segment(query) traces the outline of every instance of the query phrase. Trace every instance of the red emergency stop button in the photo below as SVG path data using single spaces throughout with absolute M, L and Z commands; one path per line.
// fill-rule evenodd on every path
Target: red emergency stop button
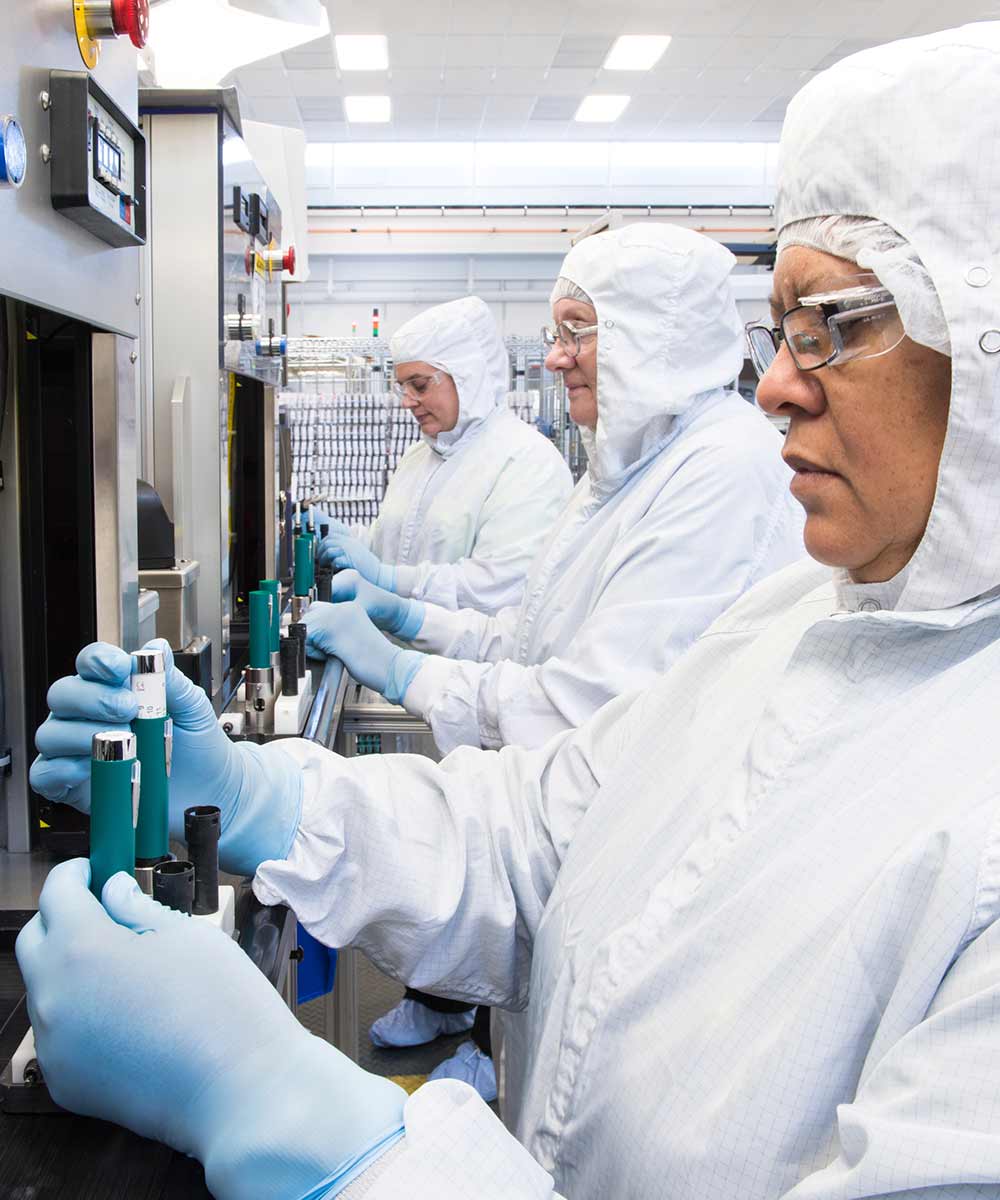
M 291 246 L 285 253 L 282 260 L 283 270 L 294 275 L 296 268 L 296 254 L 295 247 Z
M 149 0 L 111 0 L 112 18 L 115 34 L 119 36 L 127 35 L 138 50 L 144 48 L 148 37 L 149 27 Z

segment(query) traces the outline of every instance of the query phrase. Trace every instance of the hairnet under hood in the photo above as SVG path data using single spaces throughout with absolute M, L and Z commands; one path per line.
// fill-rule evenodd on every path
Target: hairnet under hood
M 630 225 L 585 239 L 567 255 L 559 274 L 584 290 L 593 300 L 599 326 L 597 352 L 598 421 L 595 435 L 583 430 L 591 478 L 601 491 L 615 491 L 639 464 L 660 447 L 671 434 L 675 418 L 693 405 L 698 396 L 728 384 L 738 377 L 743 363 L 743 334 L 729 278 L 736 259 L 723 246 L 691 230 L 663 224 Z
M 424 361 L 450 375 L 454 381 L 459 395 L 459 418 L 455 428 L 434 438 L 423 438 L 433 449 L 446 456 L 456 448 L 459 442 L 497 408 L 505 406 L 510 374 L 509 357 L 495 321 L 485 302 L 477 297 L 467 297 L 428 309 L 402 326 L 390 340 L 390 349 L 395 363 Z
M 783 131 L 776 212 L 779 229 L 805 218 L 842 214 L 878 218 L 899 232 L 916 249 L 938 292 L 950 331 L 953 379 L 950 416 L 933 509 L 922 542 L 901 576 L 897 610 L 945 609 L 1000 586 L 1000 103 L 1000 22 L 985 22 L 867 50 L 844 60 L 810 82 L 791 102 Z

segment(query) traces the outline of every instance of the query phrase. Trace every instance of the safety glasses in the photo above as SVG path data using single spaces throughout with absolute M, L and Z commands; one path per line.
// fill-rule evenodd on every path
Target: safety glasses
M 391 385 L 391 391 L 396 398 L 401 401 L 405 396 L 413 400 L 419 400 L 438 385 L 444 376 L 444 372 L 437 371 L 429 375 L 418 375 L 401 382 L 395 380 Z
M 555 346 L 557 342 L 566 353 L 574 358 L 579 356 L 582 346 L 582 340 L 595 335 L 600 327 L 596 324 L 581 326 L 573 322 L 561 322 L 553 327 L 543 327 L 541 333 L 544 344 L 550 347 Z
M 894 350 L 903 340 L 905 333 L 893 296 L 873 275 L 863 275 L 850 287 L 798 298 L 799 304 L 785 313 L 776 328 L 764 323 L 749 323 L 746 327 L 748 352 L 758 377 L 763 378 L 783 344 L 787 346 L 796 367 L 805 372 L 854 360 L 878 357 Z

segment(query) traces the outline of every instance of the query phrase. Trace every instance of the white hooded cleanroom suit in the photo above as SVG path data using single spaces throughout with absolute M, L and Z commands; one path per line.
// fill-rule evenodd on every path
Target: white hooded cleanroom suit
M 427 310 L 403 326 L 390 341 L 395 363 L 424 361 L 452 376 L 460 399 L 457 427 L 434 438 L 424 437 L 407 451 L 387 487 L 379 517 L 368 530 L 353 530 L 384 563 L 396 565 L 395 592 L 453 609 L 468 606 L 491 613 L 520 600 L 529 566 L 546 533 L 572 491 L 572 477 L 554 445 L 510 411 L 506 404 L 510 367 L 506 349 L 488 306 L 478 297 L 468 297 Z
M 560 274 L 588 293 L 597 309 L 597 431 L 582 430 L 590 465 L 532 564 L 522 601 L 492 617 L 466 609 L 455 613 L 429 605 L 415 647 L 435 654 L 424 663 L 405 695 L 406 709 L 428 721 L 442 753 L 464 744 L 495 748 L 506 744 L 539 745 L 565 729 L 578 726 L 611 698 L 650 682 L 673 662 L 714 619 L 759 579 L 803 556 L 801 511 L 788 492 L 790 472 L 780 458 L 781 438 L 758 410 L 728 388 L 743 365 L 744 338 L 729 280 L 735 258 L 721 245 L 693 231 L 667 225 L 632 226 L 586 239 L 570 251 Z
M 1000 23 L 984 23 L 854 55 L 811 81 L 788 108 L 777 210 L 778 225 L 825 214 L 870 214 L 897 229 L 919 253 L 940 294 L 953 352 L 953 394 L 936 498 L 924 539 L 907 567 L 888 584 L 854 585 L 819 565 L 797 565 L 766 580 L 728 611 L 657 686 L 607 705 L 584 727 L 533 751 L 460 749 L 439 765 L 409 758 L 344 759 L 302 742 L 284 742 L 306 767 L 305 808 L 290 858 L 262 865 L 254 885 L 261 899 L 288 901 L 310 931 L 331 945 L 360 944 L 380 966 L 417 985 L 526 1011 L 529 1053 L 508 1114 L 521 1141 L 505 1140 L 483 1104 L 461 1084 L 429 1083 L 407 1102 L 405 1143 L 369 1172 L 367 1200 L 405 1195 L 411 1200 L 542 1200 L 555 1190 L 571 1200 L 996 1200 L 1000 1195 L 1000 248 L 1000 104 Z

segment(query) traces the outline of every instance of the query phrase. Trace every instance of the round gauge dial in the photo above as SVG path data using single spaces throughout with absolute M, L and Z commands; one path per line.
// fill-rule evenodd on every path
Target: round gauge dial
M 0 184 L 17 188 L 23 183 L 27 169 L 27 146 L 22 128 L 13 116 L 2 116 L 0 120 Z

